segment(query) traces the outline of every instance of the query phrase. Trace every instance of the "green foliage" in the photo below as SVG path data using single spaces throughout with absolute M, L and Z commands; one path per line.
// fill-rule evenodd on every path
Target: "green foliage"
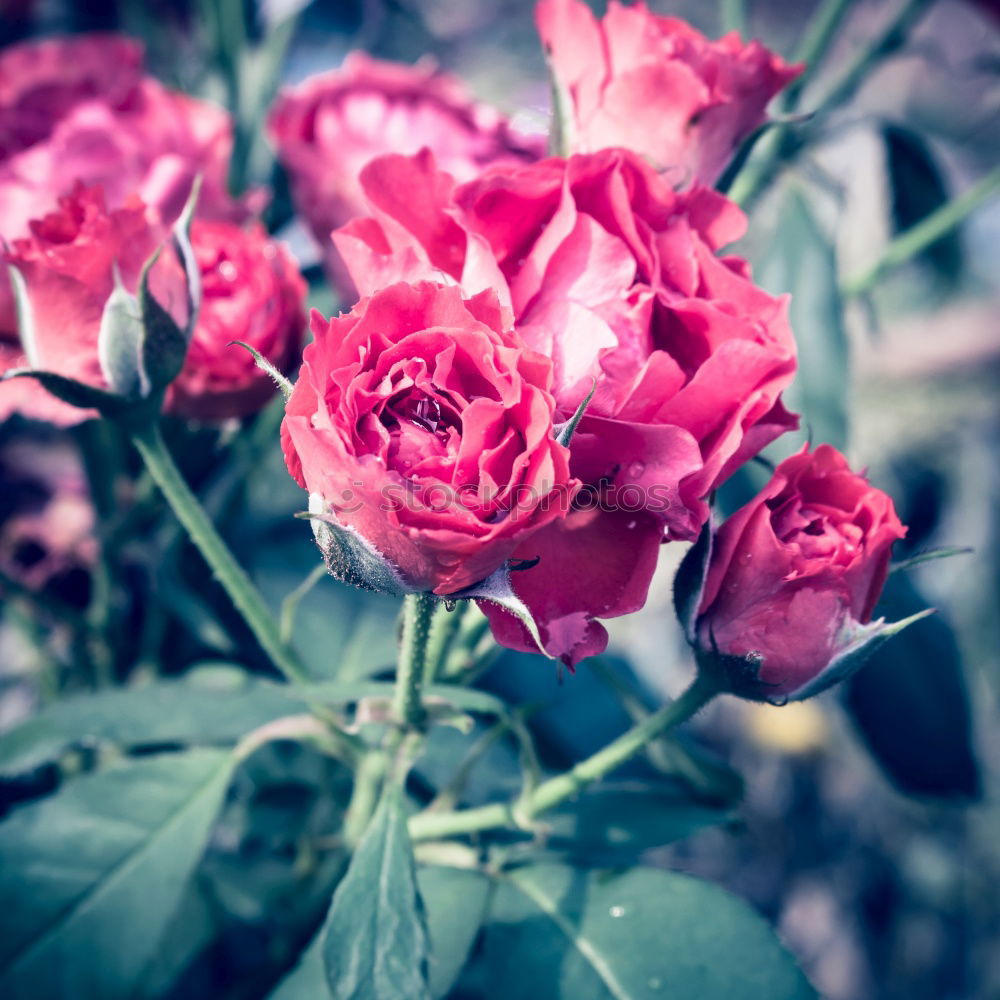
M 774 238 L 754 269 L 755 280 L 773 294 L 791 293 L 789 316 L 798 349 L 798 371 L 794 383 L 784 395 L 785 406 L 801 414 L 803 427 L 815 443 L 826 442 L 842 450 L 846 447 L 849 433 L 848 403 L 850 368 L 850 350 L 843 322 L 843 304 L 839 290 L 836 260 L 832 245 L 820 227 L 806 198 L 796 189 L 786 195 Z
M 240 668 L 217 664 L 193 670 L 183 680 L 164 680 L 129 689 L 119 689 L 65 699 L 53 704 L 0 736 L 0 776 L 23 774 L 56 759 L 71 748 L 109 746 L 128 751 L 138 747 L 153 747 L 168 744 L 221 744 L 237 742 L 244 734 L 274 719 L 302 710 L 302 703 L 290 697 L 286 688 L 251 676 Z
M 463 968 L 479 931 L 492 888 L 492 882 L 486 875 L 474 870 L 434 866 L 422 866 L 417 870 L 416 881 L 423 907 L 430 944 L 428 963 L 428 986 L 432 999 L 439 1000 L 447 996 Z M 330 994 L 325 980 L 321 947 L 322 942 L 319 935 L 303 956 L 298 966 L 271 995 L 270 1000 L 325 1000 Z
M 633 868 L 619 873 L 580 870 L 556 865 L 531 865 L 499 875 L 484 926 L 481 953 L 466 975 L 485 992 L 474 995 L 502 996 L 511 1000 L 562 1000 L 650 1000 L 659 996 L 696 1000 L 805 1000 L 816 995 L 764 920 L 743 903 L 709 883 L 680 874 L 649 868 Z
M 981 777 L 973 749 L 972 715 L 958 644 L 952 628 L 943 616 L 935 615 L 917 622 L 875 652 L 865 667 L 850 680 L 844 690 L 845 704 L 875 758 L 898 788 L 912 795 L 962 799 L 977 798 L 981 792 Z M 903 573 L 891 576 L 876 613 L 895 618 L 912 614 L 927 605 L 926 599 Z
M 200 858 L 235 764 L 231 752 L 203 749 L 118 763 L 99 773 L 79 778 L 52 798 L 20 808 L 0 826 L 0 960 L 0 994 L 12 1000 L 79 997 L 112 1000 L 140 995 L 143 976 L 156 956 L 161 939 L 179 903 L 187 880 Z
M 327 985 L 334 1000 L 421 1000 L 429 996 L 427 981 L 429 941 L 415 879 L 415 868 L 400 794 L 392 784 L 385 789 L 377 811 L 356 850 L 347 873 L 335 892 L 323 932 L 321 950 Z

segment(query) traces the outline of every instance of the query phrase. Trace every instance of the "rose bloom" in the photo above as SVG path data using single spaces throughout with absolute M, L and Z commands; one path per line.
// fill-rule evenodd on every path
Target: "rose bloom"
M 695 640 L 701 655 L 713 659 L 723 656 L 733 692 L 759 701 L 809 697 L 840 676 L 832 669 L 838 656 L 865 634 L 861 627 L 870 621 L 887 576 L 892 544 L 906 534 L 889 496 L 849 469 L 846 459 L 830 445 L 821 445 L 810 455 L 808 448 L 780 463 L 768 485 L 755 498 L 725 521 L 715 536 L 695 625 Z
M 796 424 L 778 398 L 795 371 L 795 350 L 785 302 L 753 285 L 745 261 L 718 255 L 719 248 L 743 235 L 745 220 L 738 207 L 702 186 L 679 193 L 637 157 L 620 149 L 517 167 L 497 166 L 461 187 L 436 167 L 431 153 L 381 157 L 362 170 L 361 180 L 374 215 L 350 222 L 334 238 L 362 294 L 402 278 L 445 276 L 470 293 L 494 287 L 515 316 L 515 328 L 526 345 L 552 359 L 557 421 L 570 418 L 593 386 L 597 388 L 571 442 L 573 474 L 587 485 L 570 516 L 519 545 L 514 558 L 538 564 L 511 577 L 514 589 L 534 613 L 546 650 L 570 665 L 605 648 L 608 633 L 593 619 L 630 613 L 642 606 L 663 537 L 693 539 L 708 516 L 707 494 L 766 444 Z M 485 607 L 499 642 L 531 651 L 536 645 L 518 621 L 495 605 Z
M 279 369 L 288 372 L 299 358 L 305 324 L 304 303 L 307 287 L 286 247 L 268 237 L 260 225 L 241 227 L 225 222 L 194 220 L 190 237 L 202 277 L 202 301 L 198 319 L 181 373 L 169 388 L 164 409 L 177 415 L 213 421 L 253 414 L 274 397 L 275 387 L 269 376 L 257 367 L 251 354 L 231 341 L 238 340 L 253 347 Z
M 96 560 L 98 550 L 94 513 L 86 478 L 77 450 L 71 443 L 45 431 L 40 435 L 27 435 L 21 431 L 0 443 L 0 478 L 4 482 L 3 500 L 0 504 L 0 571 L 36 592 L 49 587 L 74 604 L 86 604 L 86 576 Z
M 597 20 L 583 0 L 541 0 L 536 9 L 537 25 L 557 82 L 570 101 L 570 145 L 573 152 L 590 152 L 613 146 L 627 148 L 645 157 L 659 169 L 670 169 L 677 179 L 713 184 L 745 137 L 765 120 L 765 109 L 771 98 L 800 73 L 802 66 L 790 66 L 755 40 L 744 46 L 735 31 L 713 43 L 681 19 L 655 15 L 641 2 L 629 8 L 611 0 L 605 18 Z
M 497 162 L 528 163 L 544 155 L 544 137 L 521 135 L 494 108 L 473 101 L 460 81 L 426 63 L 413 66 L 373 59 L 358 51 L 348 55 L 340 69 L 312 76 L 297 86 L 282 90 L 268 118 L 268 129 L 279 158 L 289 172 L 294 201 L 322 250 L 331 278 L 342 288 L 345 275 L 330 241 L 330 232 L 367 208 L 358 176 L 369 159 L 388 152 L 414 153 L 425 146 L 431 148 L 444 168 L 461 180 L 471 179 L 484 166 Z
M 196 176 L 202 177 L 198 214 L 210 218 L 244 218 L 247 208 L 233 201 L 227 191 L 227 174 L 232 145 L 232 125 L 228 114 L 219 107 L 170 90 L 142 73 L 142 46 L 121 36 L 97 34 L 22 42 L 0 52 L 0 236 L 8 242 L 29 236 L 29 222 L 55 210 L 60 197 L 69 193 L 78 181 L 91 186 L 101 184 L 110 209 L 121 208 L 132 195 L 139 195 L 156 221 L 168 226 L 178 217 Z M 0 276 L 0 338 L 10 339 L 17 327 L 7 277 Z
M 150 223 L 145 206 L 134 197 L 121 208 L 108 211 L 100 188 L 78 187 L 60 201 L 58 210 L 31 224 L 31 238 L 15 240 L 6 260 L 22 274 L 31 311 L 30 332 L 23 346 L 7 342 L 0 356 L 0 371 L 23 366 L 53 372 L 99 388 L 108 388 L 97 348 L 102 314 L 114 287 L 114 268 L 117 264 L 124 288 L 135 295 L 143 264 L 168 235 L 161 226 Z M 245 231 L 234 225 L 196 220 L 192 230 L 193 247 L 201 269 L 204 300 L 183 370 L 168 391 L 169 410 L 177 414 L 211 420 L 243 415 L 262 406 L 272 394 L 271 382 L 243 348 L 226 346 L 233 340 L 243 340 L 284 367 L 295 361 L 301 336 L 304 284 L 287 253 L 256 228 Z M 0 419 L 15 410 L 29 417 L 67 426 L 87 419 L 94 414 L 59 401 L 32 378 L 19 378 L 0 384 Z M 179 262 L 169 250 L 162 253 L 149 276 L 152 294 L 180 325 L 187 320 L 187 295 Z
M 654 513 L 672 538 L 693 539 L 709 515 L 705 497 L 740 465 L 795 423 L 778 400 L 795 371 L 795 346 L 787 320 L 787 302 L 754 286 L 743 259 L 719 256 L 718 249 L 743 235 L 746 220 L 738 208 L 720 195 L 700 186 L 679 194 L 635 156 L 621 150 L 486 170 L 479 178 L 458 188 L 426 151 L 415 157 L 385 156 L 366 167 L 361 178 L 375 216 L 350 223 L 334 237 L 362 293 L 407 275 L 447 275 L 469 293 L 494 286 L 512 309 L 518 333 L 529 347 L 552 358 L 558 419 L 568 419 L 596 383 L 596 391 L 572 442 L 574 476 L 607 494 L 617 508 Z
M 550 362 L 525 348 L 509 329 L 494 293 L 487 291 L 466 300 L 459 289 L 428 282 L 393 285 L 358 303 L 350 313 L 328 320 L 312 313 L 313 342 L 305 348 L 302 368 L 286 408 L 281 440 L 290 473 L 332 519 L 382 561 L 400 589 L 450 595 L 484 579 L 505 563 L 522 539 L 566 515 L 576 485 L 568 474 L 568 451 L 554 440 Z

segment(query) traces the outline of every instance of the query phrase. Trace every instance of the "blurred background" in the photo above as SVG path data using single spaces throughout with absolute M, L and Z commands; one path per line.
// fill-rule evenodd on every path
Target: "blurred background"
M 789 293 L 803 367 L 790 405 L 804 414 L 804 437 L 781 446 L 783 455 L 807 435 L 836 444 L 894 498 L 910 533 L 899 559 L 942 545 L 974 550 L 893 576 L 881 612 L 894 619 L 931 604 L 939 612 L 886 647 L 852 683 L 805 704 L 774 708 L 721 699 L 688 727 L 698 747 L 743 775 L 745 795 L 734 820 L 657 851 L 652 861 L 718 881 L 772 919 L 822 994 L 832 1000 L 989 1000 L 1000 997 L 1000 506 L 1000 271 L 1000 201 L 987 202 L 900 267 L 878 268 L 888 245 L 995 169 L 1000 151 L 1000 6 L 990 0 L 857 0 L 800 106 L 845 85 L 840 103 L 804 148 L 784 150 L 779 181 L 748 202 L 752 231 L 742 247 L 763 286 Z M 112 430 L 89 423 L 71 435 L 14 419 L 0 426 L 0 727 L 7 727 L 64 692 L 87 689 L 91 674 L 120 679 L 243 655 L 251 644 L 221 598 L 207 608 L 193 594 L 200 569 Z M 186 3 L 175 0 L 1 0 L 1 40 L 89 30 L 123 30 L 146 41 L 150 71 L 176 86 L 226 103 L 239 96 L 248 181 L 275 188 L 267 218 L 314 278 L 313 302 L 326 312 L 336 306 L 318 275 L 316 248 L 291 216 L 286 188 L 263 138 L 251 126 L 276 86 L 338 65 L 351 48 L 408 63 L 429 55 L 529 131 L 547 129 L 548 85 L 528 0 L 341 0 Z M 317 758 L 275 751 L 236 790 L 205 867 L 215 903 L 191 902 L 191 926 L 222 919 L 214 938 L 175 942 L 189 969 L 170 996 L 262 996 L 255 962 L 280 966 L 294 946 L 281 929 L 309 907 L 289 844 L 337 823 L 309 808 L 318 788 L 343 779 Z M 594 749 L 628 721 L 607 680 L 624 679 L 648 705 L 681 689 L 691 667 L 671 610 L 670 580 L 682 553 L 667 549 L 646 609 L 611 625 L 613 647 L 602 663 L 560 680 L 541 659 L 505 654 L 482 682 L 521 701 L 544 704 L 533 720 L 552 766 Z M 185 472 L 209 499 L 241 557 L 276 602 L 307 575 L 316 558 L 307 529 L 291 519 L 302 498 L 282 470 L 270 410 L 240 439 L 236 463 L 252 471 L 245 491 L 238 469 L 216 475 L 213 456 L 234 434 L 172 428 L 187 442 Z M 298 645 L 319 664 L 336 648 L 342 676 L 374 656 L 391 663 L 393 603 L 359 596 L 326 579 L 302 604 Z M 784 0 L 657 2 L 652 9 L 685 18 L 713 38 L 735 26 L 791 59 L 817 3 Z M 843 83 L 844 71 L 904 8 L 913 13 L 904 44 L 876 55 L 863 78 Z M 112 576 L 95 556 L 97 522 L 129 539 Z M 80 453 L 116 454 L 120 476 L 88 482 Z M 721 506 L 735 507 L 755 489 L 754 468 L 725 489 Z M 240 89 L 219 68 L 234 51 L 251 53 Z M 35 797 L 46 778 L 2 785 L 8 803 Z M 116 648 L 92 641 L 90 625 L 111 620 L 119 628 Z M 326 897 L 317 877 L 312 905 Z

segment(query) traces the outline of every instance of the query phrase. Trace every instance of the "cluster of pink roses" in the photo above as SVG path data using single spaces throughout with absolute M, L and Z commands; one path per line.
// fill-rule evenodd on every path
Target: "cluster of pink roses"
M 321 246 L 331 281 L 360 300 L 350 312 L 328 320 L 316 313 L 282 426 L 282 443 L 289 471 L 306 490 L 328 563 L 356 582 L 393 591 L 479 598 L 499 643 L 575 663 L 608 643 L 601 620 L 642 607 L 663 541 L 698 539 L 702 559 L 684 625 L 702 656 L 737 663 L 730 686 L 751 697 L 784 697 L 814 691 L 864 636 L 887 571 L 891 544 L 904 533 L 889 498 L 852 472 L 828 445 L 786 460 L 762 493 L 708 538 L 709 497 L 737 468 L 798 422 L 780 402 L 797 366 L 786 302 L 754 285 L 746 261 L 723 252 L 746 228 L 742 211 L 710 187 L 748 134 L 761 124 L 768 100 L 799 72 L 756 43 L 744 46 L 734 34 L 712 43 L 680 21 L 614 2 L 600 22 L 580 0 L 540 0 L 538 23 L 562 102 L 568 155 L 544 157 L 539 139 L 518 134 L 497 112 L 471 101 L 459 83 L 429 67 L 405 68 L 359 56 L 278 96 L 268 126 L 300 211 Z M 223 352 L 228 340 L 243 339 L 286 371 L 296 362 L 303 283 L 283 250 L 256 228 L 235 224 L 253 207 L 228 199 L 223 184 L 230 143 L 225 118 L 142 77 L 136 49 L 118 38 L 68 42 L 82 53 L 57 87 L 43 85 L 38 61 L 0 109 L 0 199 L 30 158 L 69 171 L 68 178 L 42 186 L 33 220 L 4 221 L 9 256 L 36 306 L 29 363 L 105 385 L 96 345 L 102 306 L 117 278 L 133 289 L 142 263 L 178 214 L 195 172 L 204 176 L 200 215 L 191 232 L 206 296 L 184 369 L 165 397 L 172 411 L 209 419 L 246 413 L 262 401 L 262 383 L 249 358 Z M 75 163 L 62 155 L 86 126 L 97 131 L 108 158 Z M 5 385 L 0 399 L 29 411 L 38 389 Z M 114 74 L 100 52 L 122 48 Z

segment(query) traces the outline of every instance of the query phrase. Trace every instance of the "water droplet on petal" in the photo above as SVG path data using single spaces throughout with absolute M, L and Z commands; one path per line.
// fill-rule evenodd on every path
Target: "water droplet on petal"
M 631 478 L 636 479 L 644 473 L 646 467 L 644 462 L 636 461 L 629 465 L 628 470 L 628 474 Z
M 620 918 L 626 915 L 626 911 L 624 906 L 616 905 L 609 908 L 609 913 L 612 918 Z

